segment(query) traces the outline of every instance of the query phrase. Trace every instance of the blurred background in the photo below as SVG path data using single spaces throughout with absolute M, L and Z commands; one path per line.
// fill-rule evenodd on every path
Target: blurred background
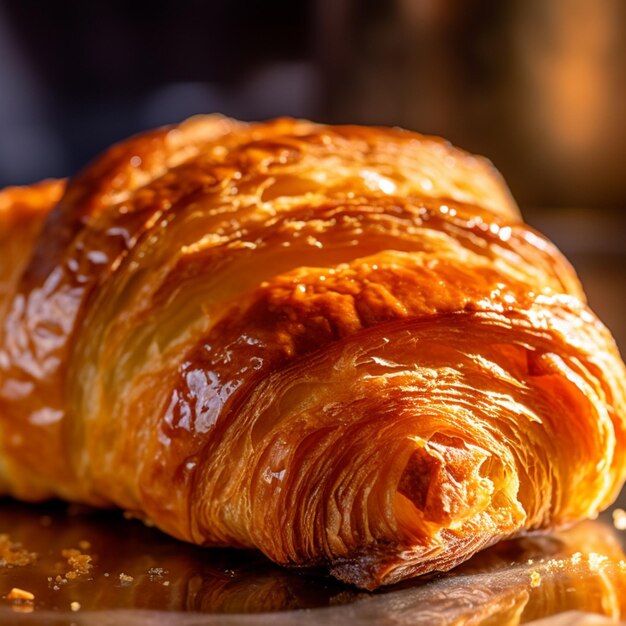
M 0 0 L 0 185 L 29 183 L 44 177 L 70 175 L 110 143 L 147 128 L 180 120 L 195 113 L 217 111 L 251 121 L 286 114 L 323 121 L 395 125 L 446 137 L 459 146 L 488 156 L 503 173 L 529 221 L 557 241 L 582 274 L 591 302 L 616 335 L 624 353 L 626 349 L 625 243 L 626 171 L 626 3 L 622 0 L 227 0 L 154 0 L 149 4 L 119 0 L 44 2 L 37 0 Z

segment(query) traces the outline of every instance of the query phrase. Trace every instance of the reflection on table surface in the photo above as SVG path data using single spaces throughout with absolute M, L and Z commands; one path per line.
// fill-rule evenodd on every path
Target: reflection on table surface
M 5 501 L 0 503 L 0 610 L 0 623 L 67 624 L 169 624 L 197 625 L 206 624 L 482 624 L 519 624 L 567 611 L 586 611 L 617 619 L 626 618 L 626 566 L 618 532 L 607 523 L 588 522 L 552 536 L 534 536 L 503 542 L 481 553 L 451 573 L 413 580 L 372 594 L 343 585 L 319 572 L 289 571 L 273 565 L 256 552 L 204 549 L 181 543 L 120 514 L 62 505 L 31 506 Z M 6 598 L 15 586 L 34 594 L 33 602 Z

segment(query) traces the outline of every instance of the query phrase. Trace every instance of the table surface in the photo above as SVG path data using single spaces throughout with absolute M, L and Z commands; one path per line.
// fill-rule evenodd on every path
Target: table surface
M 4 501 L 0 503 L 0 558 L 15 564 L 0 566 L 0 624 L 113 624 L 206 626 L 218 624 L 259 626 L 265 624 L 339 625 L 438 624 L 512 624 L 525 623 L 570 611 L 593 613 L 613 618 L 626 618 L 626 557 L 622 551 L 626 532 L 616 530 L 609 519 L 583 523 L 571 529 L 548 536 L 530 536 L 501 543 L 483 552 L 452 572 L 409 581 L 371 594 L 344 585 L 319 572 L 293 572 L 277 567 L 255 552 L 204 549 L 178 542 L 136 520 L 127 520 L 118 512 L 103 512 L 61 503 L 33 506 Z M 34 601 L 11 600 L 6 597 L 14 586 L 34 594 Z M 91 556 L 91 567 L 76 568 L 76 553 Z

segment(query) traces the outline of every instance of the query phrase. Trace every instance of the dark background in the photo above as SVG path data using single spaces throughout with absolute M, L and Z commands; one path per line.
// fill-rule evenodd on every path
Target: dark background
M 579 269 L 593 304 L 626 349 L 625 249 L 626 157 L 626 1 L 617 0 L 180 0 L 143 3 L 115 0 L 71 0 L 63 2 L 36 0 L 0 0 L 0 185 L 29 183 L 45 177 L 70 175 L 110 143 L 147 128 L 178 121 L 197 112 L 219 112 L 249 120 L 289 114 L 322 121 L 394 125 L 445 136 L 461 147 L 489 156 L 502 171 L 530 222 L 555 239 Z
M 488 155 L 504 173 L 521 204 L 532 206 L 586 206 L 622 208 L 626 192 L 626 4 L 621 0 L 231 0 L 219 1 L 179 0 L 142 3 L 117 0 L 72 0 L 61 2 L 34 0 L 0 0 L 0 184 L 27 183 L 46 176 L 69 175 L 109 143 L 151 126 L 174 122 L 194 113 L 218 111 L 247 120 L 289 114 L 331 122 L 400 125 L 422 132 L 440 134 L 467 149 Z

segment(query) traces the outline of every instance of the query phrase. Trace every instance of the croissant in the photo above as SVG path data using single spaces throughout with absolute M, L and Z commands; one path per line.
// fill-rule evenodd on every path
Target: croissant
M 5 190 L 0 197 L 0 492 L 29 502 L 54 497 L 101 506 L 119 506 L 178 538 L 201 545 L 256 548 L 281 565 L 327 567 L 337 578 L 368 590 L 433 570 L 447 570 L 504 537 L 564 526 L 595 515 L 613 501 L 626 478 L 626 372 L 611 335 L 590 310 L 573 269 L 550 242 L 524 224 L 507 187 L 490 163 L 436 139 L 397 129 L 326 126 L 286 119 L 250 125 L 217 116 L 204 116 L 133 138 L 111 148 L 73 179 Z

